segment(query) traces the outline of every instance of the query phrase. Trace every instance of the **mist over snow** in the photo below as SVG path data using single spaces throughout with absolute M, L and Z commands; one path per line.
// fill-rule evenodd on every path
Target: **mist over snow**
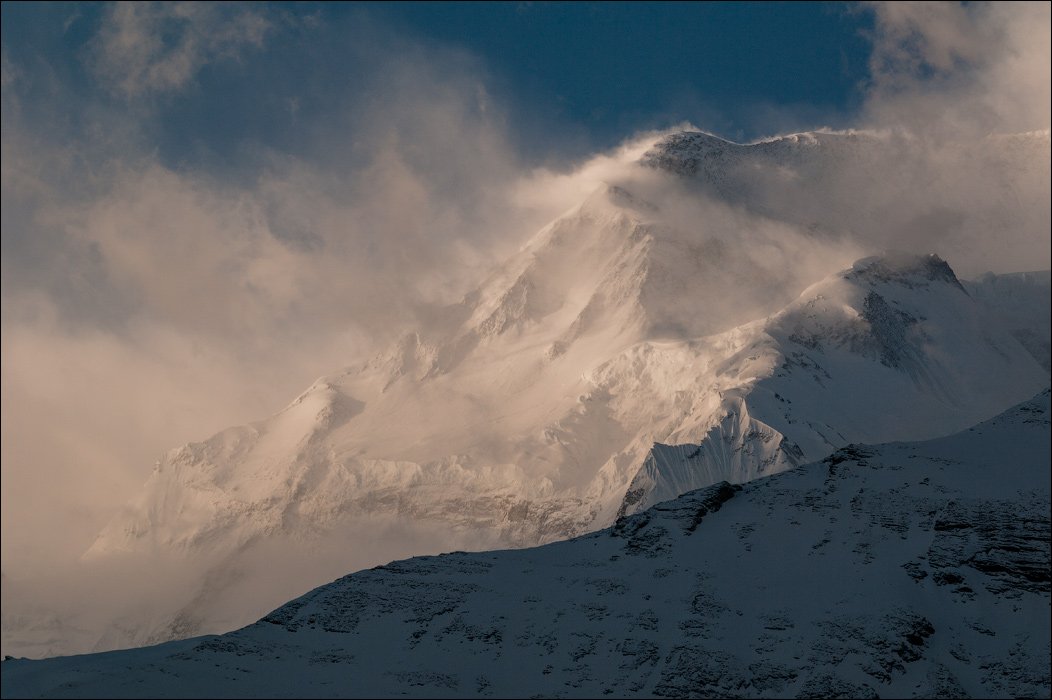
M 169 697 L 237 697 L 278 694 L 284 697 L 512 696 L 747 697 L 1031 697 L 1049 694 L 1049 620 L 1047 566 L 1049 554 L 1049 395 L 1045 392 L 961 433 L 930 441 L 851 446 L 791 472 L 739 486 L 725 482 L 681 496 L 583 537 L 538 548 L 418 557 L 354 573 L 311 590 L 237 631 L 107 654 L 4 662 L 3 692 L 16 697 L 93 697 L 124 694 Z
M 864 4 L 852 10 L 869 19 L 871 51 L 856 109 L 827 117 L 791 106 L 773 110 L 753 144 L 707 145 L 696 163 L 683 148 L 656 168 L 654 146 L 684 131 L 706 140 L 719 107 L 672 115 L 663 103 L 625 128 L 619 143 L 590 143 L 584 125 L 521 109 L 502 75 L 470 49 L 417 34 L 366 9 L 342 19 L 275 6 L 140 3 L 48 9 L 38 20 L 38 52 L 5 38 L 2 59 L 2 554 L 6 651 L 10 621 L 58 619 L 91 600 L 88 628 L 120 614 L 132 618 L 193 585 L 195 573 L 164 559 L 93 566 L 80 559 L 175 447 L 277 414 L 321 376 L 364 365 L 412 336 L 423 340 L 403 353 L 406 376 L 425 374 L 434 348 L 460 348 L 458 333 L 532 318 L 505 293 L 554 222 L 577 218 L 604 251 L 607 217 L 626 211 L 676 234 L 646 260 L 689 282 L 689 292 L 640 283 L 649 324 L 630 340 L 683 343 L 701 357 L 697 337 L 728 334 L 714 357 L 738 340 L 735 329 L 780 313 L 811 287 L 870 255 L 937 253 L 963 281 L 983 274 L 1046 271 L 1050 266 L 1050 16 L 1048 4 Z M 452 538 L 466 550 L 507 543 L 482 533 L 377 515 L 347 560 L 345 541 L 357 531 L 354 519 L 301 553 L 295 540 L 262 542 L 238 563 L 246 571 L 264 570 L 272 559 L 288 562 L 258 594 L 263 601 L 283 584 L 295 593 L 305 571 L 323 581 L 359 567 L 447 547 Z M 556 261 L 531 273 L 530 283 L 568 300 L 585 288 L 617 298 L 595 269 L 561 269 Z M 581 358 L 627 344 L 634 321 L 614 300 L 598 315 L 627 334 L 580 347 Z M 465 379 L 449 420 L 491 409 Z M 556 475 L 525 464 L 506 483 L 562 486 Z M 577 340 L 552 325 L 533 336 L 552 348 Z M 705 278 L 691 278 L 684 267 L 694 255 L 714 260 Z M 566 382 L 577 381 L 587 364 L 569 355 Z M 1018 402 L 1035 376 L 1017 367 Z M 386 426 L 375 417 L 377 432 L 396 443 L 398 425 Z M 488 449 L 508 437 L 497 431 L 477 438 Z M 680 351 L 650 347 L 669 367 Z M 423 434 L 444 456 L 460 448 Z M 244 104 L 257 105 L 267 119 L 249 119 Z M 449 320 L 450 309 L 467 308 L 474 316 Z M 542 295 L 528 298 L 546 309 L 558 304 Z M 443 395 L 421 404 L 442 411 Z M 212 99 L 230 112 L 199 107 Z

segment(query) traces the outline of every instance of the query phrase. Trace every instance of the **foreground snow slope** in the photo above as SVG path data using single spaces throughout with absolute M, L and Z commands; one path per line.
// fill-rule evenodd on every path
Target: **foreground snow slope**
M 526 696 L 971 697 L 1046 696 L 1050 694 L 1050 420 L 1048 391 L 962 433 L 926 442 L 847 446 L 821 462 L 742 486 L 720 483 L 619 520 L 611 529 L 533 549 L 415 558 L 347 576 L 288 603 L 242 631 L 136 650 L 40 661 L 4 661 L 2 683 L 4 697 L 353 696 Z

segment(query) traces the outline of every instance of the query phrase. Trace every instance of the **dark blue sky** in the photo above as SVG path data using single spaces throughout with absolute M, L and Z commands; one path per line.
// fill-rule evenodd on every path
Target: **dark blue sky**
M 510 98 L 525 104 L 543 105 L 546 114 L 587 128 L 600 141 L 614 140 L 639 127 L 661 126 L 669 119 L 700 119 L 717 116 L 722 123 L 708 126 L 747 138 L 769 133 L 755 110 L 776 107 L 813 114 L 823 110 L 835 118 L 857 106 L 860 84 L 865 80 L 869 45 L 863 35 L 870 18 L 841 4 L 797 2 L 713 3 L 409 3 L 369 3 L 368 10 L 417 35 L 465 47 L 483 57 Z
M 134 110 L 145 138 L 168 163 L 229 160 L 253 144 L 295 153 L 318 136 L 307 126 L 350 106 L 374 89 L 383 65 L 375 57 L 416 47 L 453 56 L 481 75 L 488 93 L 503 111 L 511 139 L 526 161 L 575 156 L 614 145 L 636 131 L 688 121 L 732 139 L 747 140 L 781 131 L 848 124 L 860 101 L 867 74 L 869 14 L 843 4 L 817 3 L 404 3 L 280 4 L 266 6 L 274 27 L 262 45 L 241 51 L 238 59 L 204 64 L 186 89 L 126 105 L 122 97 L 102 90 L 87 67 L 92 41 L 107 13 L 100 4 L 3 4 L 4 57 L 23 78 L 13 84 L 30 116 L 76 131 L 95 110 Z

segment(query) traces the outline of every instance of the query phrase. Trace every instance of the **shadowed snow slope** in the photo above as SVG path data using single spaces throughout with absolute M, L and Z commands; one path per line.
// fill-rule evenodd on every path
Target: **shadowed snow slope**
M 846 446 L 820 462 L 741 486 L 723 482 L 619 519 L 613 527 L 572 540 L 530 549 L 414 558 L 350 575 L 297 598 L 241 631 L 130 651 L 37 661 L 3 662 L 4 697 L 164 697 L 276 695 L 294 697 L 476 696 L 861 697 L 1048 697 L 1050 690 L 1050 471 L 1049 396 L 1046 392 L 962 433 L 925 442 Z
M 1052 367 L 1052 272 L 1045 271 L 995 275 L 989 272 L 976 280 L 964 283 L 971 296 L 988 309 L 991 314 L 1003 327 L 1007 328 L 1048 372 Z
M 85 566 L 173 571 L 163 601 L 114 616 L 105 635 L 69 632 L 57 643 L 52 629 L 38 644 L 5 620 L 5 645 L 14 653 L 55 654 L 149 643 L 238 627 L 299 592 L 347 571 L 402 556 L 447 550 L 532 546 L 594 530 L 687 491 L 723 481 L 739 484 L 824 457 L 847 443 L 926 439 L 954 432 L 996 414 L 1047 385 L 1048 377 L 1008 328 L 992 322 L 947 264 L 934 255 L 867 258 L 832 276 L 855 256 L 822 222 L 780 221 L 772 200 L 744 219 L 737 199 L 743 177 L 766 193 L 769 177 L 826 188 L 825 166 L 883 146 L 873 137 L 815 134 L 744 146 L 686 133 L 660 142 L 624 182 L 603 188 L 543 229 L 474 292 L 374 359 L 319 380 L 280 414 L 174 450 L 162 459 L 140 496 L 108 525 L 85 556 Z M 683 206 L 683 175 L 703 172 L 714 182 L 739 183 L 729 190 L 693 192 Z

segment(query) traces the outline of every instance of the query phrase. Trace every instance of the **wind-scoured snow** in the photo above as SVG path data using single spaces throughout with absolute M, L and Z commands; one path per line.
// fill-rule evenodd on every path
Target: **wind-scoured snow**
M 964 432 L 931 441 L 846 446 L 819 462 L 740 486 L 723 482 L 659 504 L 591 535 L 532 549 L 414 558 L 346 576 L 284 605 L 242 631 L 128 651 L 39 661 L 9 660 L 2 663 L 4 697 L 220 697 L 274 695 L 290 697 L 632 696 L 671 697 L 1047 697 L 1050 692 L 1050 406 L 1046 392 Z

